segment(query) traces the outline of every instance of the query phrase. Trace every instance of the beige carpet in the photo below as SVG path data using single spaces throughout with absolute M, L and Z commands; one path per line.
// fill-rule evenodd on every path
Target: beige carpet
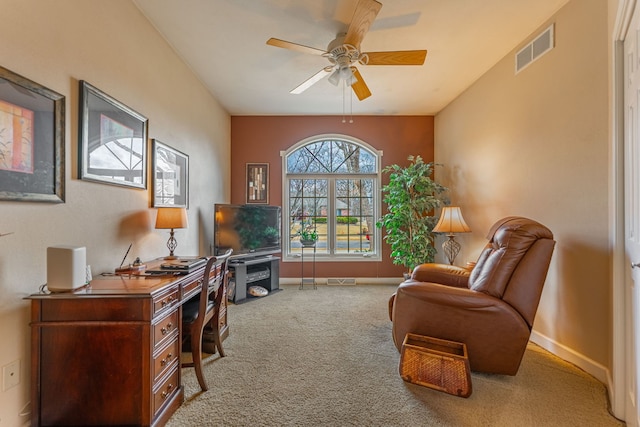
M 472 374 L 473 394 L 466 399 L 403 382 L 398 373 L 399 355 L 391 340 L 391 324 L 387 316 L 387 300 L 396 287 L 379 285 L 359 286 L 320 286 L 315 291 L 311 287 L 283 286 L 281 292 L 229 308 L 231 335 L 224 343 L 227 358 L 215 357 L 205 365 L 210 391 L 201 393 L 192 369 L 184 369 L 185 403 L 169 421 L 168 426 L 597 426 L 620 426 L 625 425 L 609 414 L 605 387 L 591 376 L 532 344 L 528 348 L 518 375 L 514 377 Z

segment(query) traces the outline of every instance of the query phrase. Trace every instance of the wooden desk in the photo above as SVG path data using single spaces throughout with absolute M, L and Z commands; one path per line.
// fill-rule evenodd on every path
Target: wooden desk
M 184 392 L 181 382 L 180 360 L 181 346 L 181 304 L 199 292 L 204 266 L 187 275 L 146 278 L 131 276 L 101 276 L 92 280 L 91 285 L 71 293 L 41 294 L 31 295 L 31 400 L 32 404 L 31 421 L 32 426 L 77 425 L 121 425 L 150 426 L 163 425 L 183 402 Z M 226 327 L 226 298 L 225 294 L 222 313 Z

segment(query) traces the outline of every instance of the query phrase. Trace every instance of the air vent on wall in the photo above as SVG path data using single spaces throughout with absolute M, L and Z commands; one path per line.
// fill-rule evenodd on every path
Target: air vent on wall
M 554 47 L 554 24 L 552 24 L 540 34 L 531 42 L 516 53 L 515 58 L 516 74 L 528 66 Z
M 327 285 L 356 285 L 356 279 L 354 278 L 327 278 Z

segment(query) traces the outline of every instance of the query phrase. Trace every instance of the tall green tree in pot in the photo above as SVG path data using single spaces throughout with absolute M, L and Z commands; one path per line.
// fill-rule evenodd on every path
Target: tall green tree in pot
M 432 231 L 438 218 L 433 215 L 435 209 L 445 203 L 444 194 L 447 188 L 432 180 L 433 171 L 436 164 L 432 163 L 425 163 L 420 155 L 408 157 L 409 165 L 404 167 L 396 164 L 385 167 L 383 173 L 389 173 L 389 183 L 382 188 L 383 200 L 387 206 L 387 213 L 376 222 L 376 226 L 385 230 L 384 240 L 391 246 L 391 255 L 394 264 L 405 266 L 406 272 L 410 273 L 416 265 L 433 261 L 436 253 Z

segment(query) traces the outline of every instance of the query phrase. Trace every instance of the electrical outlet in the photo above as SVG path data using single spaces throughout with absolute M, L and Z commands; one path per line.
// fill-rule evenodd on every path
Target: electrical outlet
M 19 359 L 2 367 L 3 392 L 19 384 L 20 382 L 20 361 Z

